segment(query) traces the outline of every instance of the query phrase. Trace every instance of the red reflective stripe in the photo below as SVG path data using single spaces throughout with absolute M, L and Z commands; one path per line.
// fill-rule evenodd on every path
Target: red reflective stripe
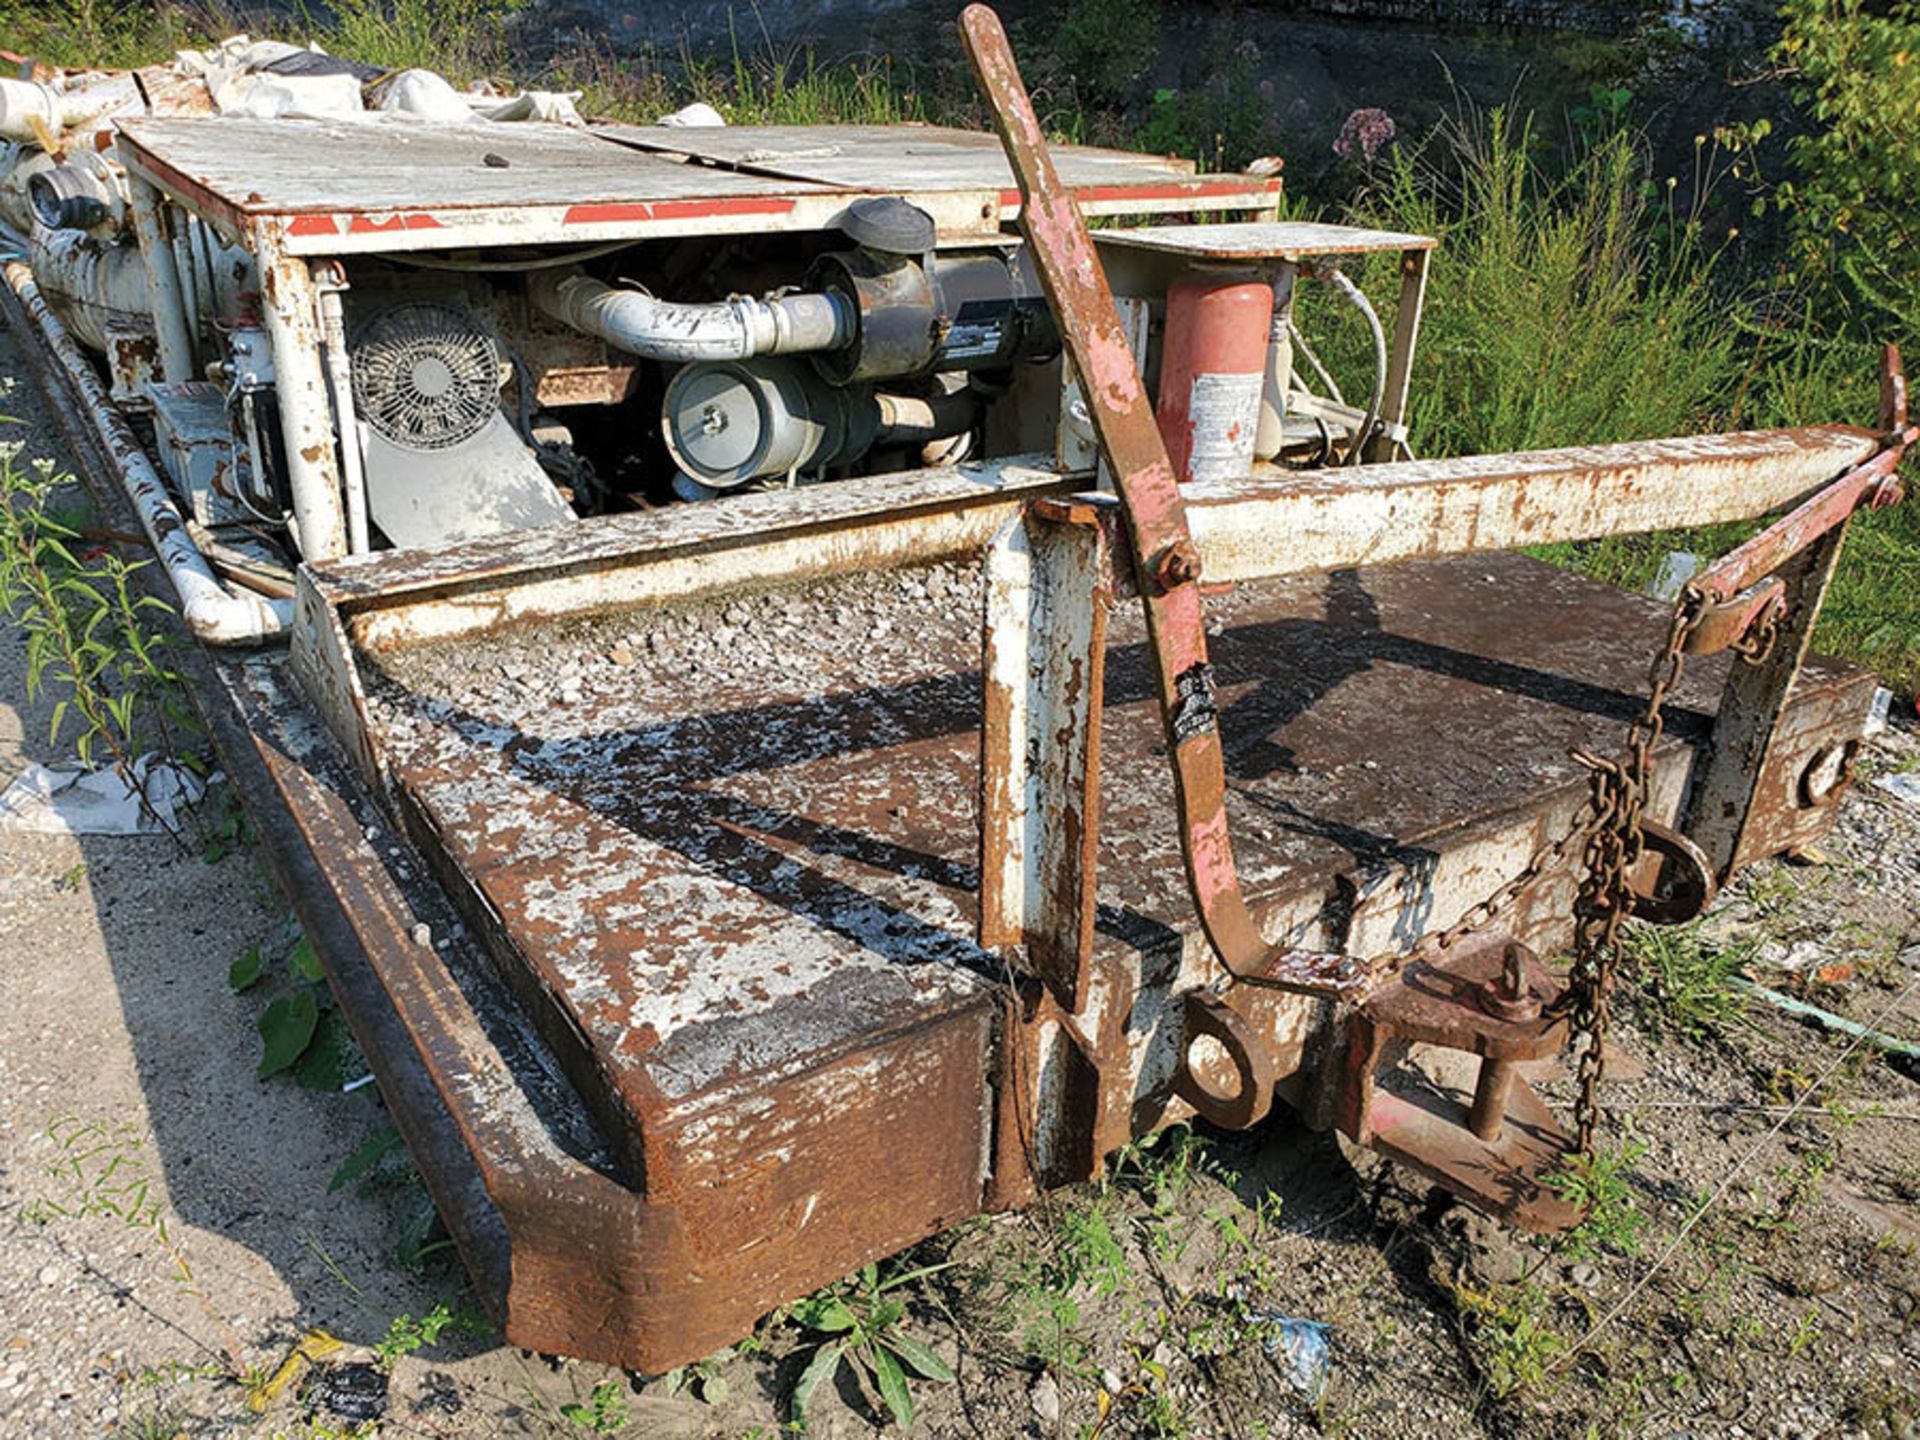
M 697 199 L 651 202 L 613 202 L 578 204 L 569 208 L 563 217 L 566 224 L 596 224 L 703 218 L 727 215 L 772 215 L 789 213 L 796 207 L 793 199 L 778 197 L 725 197 L 714 199 Z
M 423 213 L 393 215 L 382 219 L 361 215 L 351 217 L 348 227 L 349 233 L 362 234 L 371 233 L 375 234 L 411 230 L 444 228 L 442 222 L 434 215 Z
M 334 235 L 338 233 L 338 225 L 335 217 L 326 215 L 303 215 L 294 218 L 288 228 L 289 236 Z
M 656 219 L 693 218 L 720 215 L 763 214 L 787 214 L 795 208 L 794 200 L 775 197 L 734 197 L 714 200 L 694 200 L 659 202 L 653 206 Z
M 567 211 L 562 222 L 568 224 L 611 223 L 648 220 L 652 218 L 652 207 L 642 203 L 623 202 L 573 205 Z

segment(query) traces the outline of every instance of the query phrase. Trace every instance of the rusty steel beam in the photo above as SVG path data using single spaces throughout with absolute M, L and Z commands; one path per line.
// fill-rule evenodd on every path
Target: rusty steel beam
M 857 479 L 809 489 L 747 495 L 715 505 L 686 505 L 505 534 L 425 551 L 391 551 L 302 567 L 301 582 L 345 616 L 359 645 L 373 651 L 469 636 L 541 620 L 813 577 L 980 553 L 1028 495 L 1069 491 L 1088 478 L 1037 467 L 1032 455 L 954 467 Z
M 1874 454 L 1880 439 L 1870 430 L 1838 425 L 1653 440 L 1256 477 L 1186 486 L 1186 512 L 1208 581 L 1222 583 L 1391 562 L 1416 557 L 1496 550 L 1753 518 L 1799 500 Z
M 1100 732 L 1110 571 L 1105 535 L 1089 504 L 1040 501 L 996 537 L 985 561 L 986 615 L 983 661 L 981 883 L 978 931 L 983 947 L 1015 947 L 1066 1012 L 1084 1009 L 1094 934 Z

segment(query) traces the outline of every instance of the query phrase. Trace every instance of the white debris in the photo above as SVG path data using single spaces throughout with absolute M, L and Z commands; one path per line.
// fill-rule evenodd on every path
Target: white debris
M 1864 737 L 1871 738 L 1884 732 L 1888 727 L 1893 697 L 1891 690 L 1885 687 L 1877 687 L 1874 692 L 1862 733 Z
M 132 784 L 117 765 L 88 768 L 71 762 L 53 766 L 31 764 L 0 796 L 0 828 L 47 834 L 98 835 L 138 835 L 176 829 L 180 811 L 198 802 L 205 790 L 205 780 L 176 762 L 149 755 L 134 762 Z
M 1920 773 L 1909 771 L 1876 776 L 1873 782 L 1877 788 L 1908 804 L 1920 805 Z
M 378 107 L 384 113 L 405 115 L 435 123 L 473 123 L 475 111 L 446 79 L 431 71 L 414 68 L 401 71 L 382 86 Z
M 1701 557 L 1691 552 L 1669 552 L 1663 557 L 1658 571 L 1648 588 L 1649 595 L 1656 599 L 1670 601 L 1677 597 L 1683 585 L 1698 572 L 1702 564 Z
M 1050 1373 L 1043 1372 L 1033 1385 L 1030 1394 L 1030 1402 L 1034 1413 L 1049 1430 L 1058 1424 L 1061 1412 L 1060 1396 L 1057 1384 Z
M 578 91 L 560 92 L 529 90 L 519 95 L 504 99 L 467 96 L 472 112 L 484 119 L 495 123 L 530 121 L 580 126 L 586 123 L 575 107 L 583 92 Z
M 662 126 L 680 128 L 726 126 L 726 121 L 715 108 L 702 102 L 695 102 L 669 114 L 659 117 L 656 123 Z

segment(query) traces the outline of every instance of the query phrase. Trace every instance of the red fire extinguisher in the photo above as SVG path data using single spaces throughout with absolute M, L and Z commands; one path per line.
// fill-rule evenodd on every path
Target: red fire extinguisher
M 1198 276 L 1174 282 L 1167 292 L 1164 343 L 1156 418 L 1178 478 L 1183 481 L 1243 477 L 1251 469 L 1263 387 L 1274 299 L 1271 283 L 1242 273 Z

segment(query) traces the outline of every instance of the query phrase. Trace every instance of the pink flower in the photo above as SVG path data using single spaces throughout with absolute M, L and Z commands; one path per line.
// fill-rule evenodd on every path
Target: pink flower
M 1393 119 L 1382 109 L 1370 107 L 1356 110 L 1347 117 L 1332 147 L 1334 152 L 1343 159 L 1359 159 L 1371 164 L 1382 149 L 1396 138 L 1397 131 Z

